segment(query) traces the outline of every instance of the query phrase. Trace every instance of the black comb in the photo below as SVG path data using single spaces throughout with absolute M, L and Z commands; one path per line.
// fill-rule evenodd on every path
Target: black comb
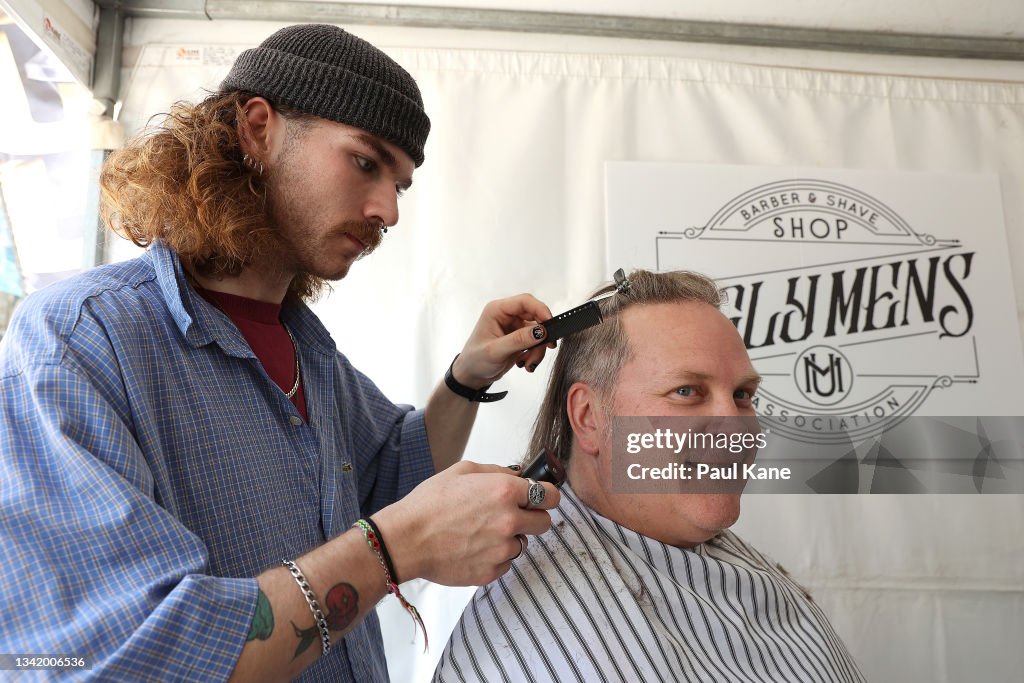
M 537 346 L 550 343 L 598 324 L 603 320 L 600 307 L 596 301 L 590 301 L 560 314 L 546 321 L 540 323 L 546 331 L 546 337 Z

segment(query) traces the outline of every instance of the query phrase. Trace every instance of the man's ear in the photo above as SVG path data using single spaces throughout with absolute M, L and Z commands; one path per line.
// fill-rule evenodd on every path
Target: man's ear
M 606 433 L 604 411 L 600 402 L 600 395 L 589 385 L 582 382 L 576 382 L 570 388 L 567 395 L 566 407 L 568 418 L 574 434 L 574 442 L 584 454 L 597 456 L 600 450 L 602 436 Z
M 258 96 L 250 99 L 242 105 L 244 120 L 239 122 L 238 129 L 242 151 L 260 160 L 264 160 L 268 158 L 275 136 L 272 131 L 278 123 L 279 116 L 267 99 Z

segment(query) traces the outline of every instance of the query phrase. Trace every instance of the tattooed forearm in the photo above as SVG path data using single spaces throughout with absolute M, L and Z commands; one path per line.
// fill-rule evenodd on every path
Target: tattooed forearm
M 274 626 L 274 619 L 271 605 L 261 588 L 258 592 L 256 609 L 252 624 L 246 640 L 251 641 L 255 639 L 260 640 L 266 640 L 271 636 Z
M 345 631 L 353 622 L 358 614 L 358 593 L 352 585 L 347 583 L 339 583 L 328 591 L 324 605 L 326 609 L 325 616 L 329 631 Z M 293 659 L 298 657 L 309 648 L 313 642 L 319 640 L 319 632 L 316 624 L 306 629 L 300 629 L 295 623 L 291 622 L 295 634 L 300 640 L 294 655 Z

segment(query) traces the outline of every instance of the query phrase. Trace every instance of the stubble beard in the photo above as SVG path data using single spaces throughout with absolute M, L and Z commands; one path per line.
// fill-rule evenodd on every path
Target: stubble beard
M 330 229 L 317 224 L 316 217 L 310 212 L 302 209 L 303 203 L 291 188 L 301 186 L 302 178 L 291 172 L 293 161 L 287 154 L 283 159 L 280 171 L 268 179 L 266 218 L 269 229 L 257 256 L 263 268 L 277 275 L 303 276 L 323 280 L 340 280 L 346 276 L 352 263 L 366 257 L 378 247 L 383 239 L 380 224 L 364 221 L 347 221 Z M 323 266 L 316 265 L 325 249 L 317 238 L 339 239 L 342 233 L 347 233 L 359 240 L 365 247 L 355 259 L 340 266 L 336 263 Z

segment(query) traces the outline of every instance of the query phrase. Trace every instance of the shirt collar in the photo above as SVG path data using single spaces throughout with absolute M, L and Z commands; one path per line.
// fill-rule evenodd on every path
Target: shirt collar
M 145 257 L 151 262 L 161 294 L 175 323 L 188 343 L 196 348 L 215 342 L 229 355 L 240 357 L 253 357 L 253 353 L 237 328 L 228 317 L 204 299 L 189 285 L 179 257 L 170 247 L 158 240 L 153 242 Z M 285 307 L 281 318 L 304 348 L 313 348 L 323 353 L 336 353 L 336 345 L 325 327 L 306 305 L 301 304 Z

